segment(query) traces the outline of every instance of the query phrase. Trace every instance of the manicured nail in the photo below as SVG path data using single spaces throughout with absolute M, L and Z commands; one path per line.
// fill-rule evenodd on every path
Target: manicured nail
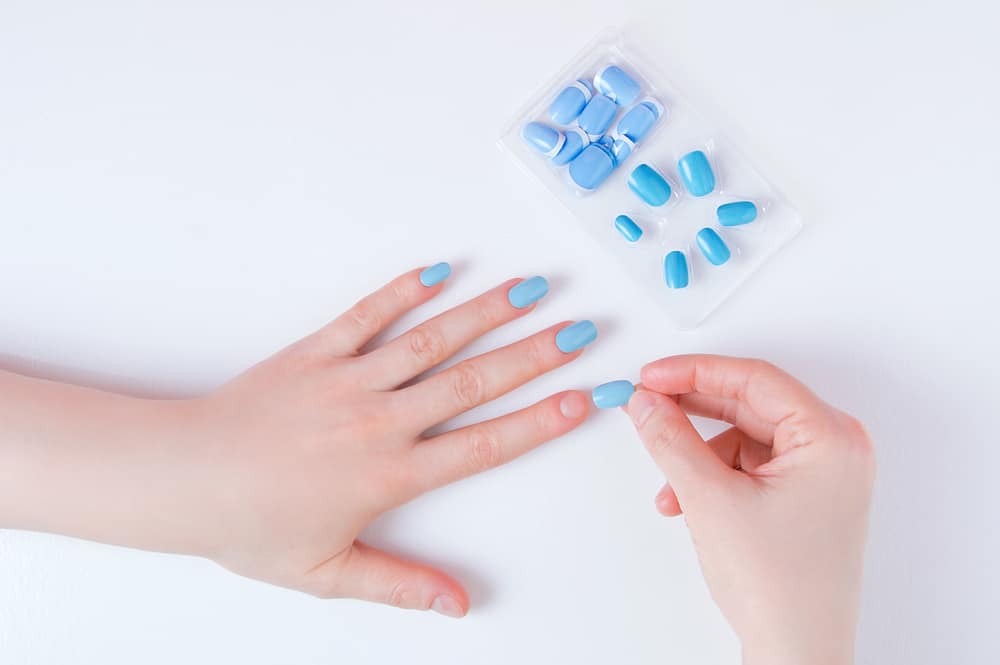
M 511 305 L 517 308 L 525 308 L 539 300 L 548 293 L 549 287 L 547 280 L 543 277 L 539 276 L 534 276 L 515 285 L 508 291 L 508 299 Z
M 618 407 L 627 404 L 635 389 L 631 381 L 625 380 L 617 380 L 599 385 L 592 390 L 592 400 L 595 406 L 602 409 Z
M 585 398 L 577 392 L 570 392 L 563 397 L 560 402 L 560 410 L 563 416 L 568 419 L 574 420 L 585 414 L 587 410 L 587 404 Z
M 575 351 L 585 346 L 593 341 L 597 338 L 597 329 L 594 323 L 588 320 L 584 320 L 575 323 L 559 331 L 556 336 L 556 344 L 560 351 L 567 353 Z
M 454 618 L 460 618 L 466 614 L 459 603 L 451 597 L 446 595 L 439 595 L 433 601 L 430 608 L 433 611 L 446 616 Z
M 421 284 L 428 288 L 441 282 L 450 276 L 451 272 L 450 264 L 446 262 L 441 262 L 427 268 L 421 272 L 419 277 Z
M 646 420 L 655 408 L 656 404 L 656 400 L 654 396 L 645 391 L 637 391 L 631 398 L 628 403 L 627 409 L 636 427 L 641 427 Z

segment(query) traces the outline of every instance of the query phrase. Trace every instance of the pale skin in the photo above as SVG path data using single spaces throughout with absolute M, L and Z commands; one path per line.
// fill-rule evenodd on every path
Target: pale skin
M 426 431 L 577 358 L 584 350 L 562 353 L 554 338 L 568 321 L 438 372 L 425 374 L 485 333 L 535 309 L 512 307 L 506 293 L 521 280 L 509 281 L 386 342 L 372 342 L 392 321 L 436 296 L 444 285 L 423 286 L 417 269 L 399 277 L 321 329 L 204 396 L 178 400 L 148 400 L 0 372 L 0 527 L 52 532 L 132 547 L 206 557 L 239 574 L 327 598 L 355 598 L 460 617 L 470 608 L 463 586 L 443 571 L 366 546 L 357 536 L 375 517 L 440 486 L 498 466 L 579 426 L 589 414 L 589 397 L 580 391 L 559 392 L 525 409 L 430 437 Z M 655 502 L 661 513 L 686 517 L 710 591 L 743 643 L 745 663 L 851 663 L 868 507 L 874 468 L 871 442 L 857 421 L 827 405 L 790 376 L 760 361 L 704 356 L 660 359 L 642 369 L 642 384 L 627 407 L 641 438 L 669 481 Z M 706 443 L 692 427 L 689 413 L 727 421 L 734 428 Z

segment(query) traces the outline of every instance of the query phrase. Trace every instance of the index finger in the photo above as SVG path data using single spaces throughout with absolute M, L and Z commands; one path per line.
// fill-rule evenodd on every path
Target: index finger
M 648 364 L 641 369 L 641 382 L 650 389 L 669 395 L 702 394 L 742 404 L 746 409 L 732 409 L 733 419 L 738 421 L 747 410 L 765 423 L 776 426 L 792 417 L 817 415 L 825 412 L 825 404 L 803 384 L 782 370 L 762 360 L 711 355 L 682 355 L 665 358 Z M 733 422 L 739 428 L 743 423 Z

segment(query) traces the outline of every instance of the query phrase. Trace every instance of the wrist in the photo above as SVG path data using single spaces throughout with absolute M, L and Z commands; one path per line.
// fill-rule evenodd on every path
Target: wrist
M 743 642 L 742 651 L 742 665 L 852 665 L 854 661 L 854 642 L 853 635 L 838 638 L 832 635 L 807 637 L 800 634 L 784 639 L 777 639 Z

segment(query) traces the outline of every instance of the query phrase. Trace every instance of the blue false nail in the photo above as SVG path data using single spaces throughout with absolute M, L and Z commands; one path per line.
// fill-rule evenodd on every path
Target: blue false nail
M 563 134 L 557 130 L 543 123 L 537 122 L 530 122 L 524 128 L 522 132 L 523 137 L 527 143 L 541 153 L 549 157 L 555 156 L 563 146 L 564 138 Z
M 562 166 L 570 162 L 577 157 L 590 142 L 589 136 L 579 128 L 572 128 L 565 132 L 565 140 L 561 149 L 552 158 L 552 163 L 558 166 Z
M 598 137 L 606 131 L 613 121 L 618 109 L 614 101 L 603 95 L 595 95 L 587 104 L 577 119 L 578 126 L 592 137 Z
M 569 164 L 569 173 L 574 182 L 583 189 L 592 190 L 600 186 L 612 173 L 616 165 L 614 158 L 610 152 L 602 144 L 590 144 Z
M 670 198 L 672 190 L 669 184 L 661 174 L 647 164 L 641 164 L 633 170 L 628 179 L 628 187 L 648 205 L 656 207 L 664 205 Z
M 592 390 L 592 401 L 597 408 L 604 409 L 623 406 L 628 403 L 629 399 L 635 390 L 634 385 L 629 380 L 616 380 L 599 385 Z
M 731 256 L 731 252 L 725 243 L 715 230 L 706 227 L 700 230 L 696 236 L 696 241 L 702 253 L 708 261 L 714 265 L 721 265 L 727 262 Z
M 733 226 L 737 226 L 749 223 L 755 220 L 757 216 L 757 209 L 754 203 L 747 201 L 739 201 L 722 205 L 717 208 L 717 217 L 721 225 L 729 227 Z
M 441 282 L 450 276 L 451 272 L 451 266 L 446 262 L 441 262 L 427 268 L 420 273 L 419 278 L 422 285 L 426 287 L 431 287 Z
M 633 219 L 626 215 L 618 215 L 615 219 L 614 224 L 616 228 L 626 240 L 633 243 L 638 241 L 643 234 L 643 230 Z
M 688 191 L 694 196 L 704 196 L 712 192 L 715 187 L 715 177 L 707 157 L 701 150 L 688 153 L 679 160 L 678 167 L 681 179 Z
M 544 277 L 538 276 L 534 276 L 515 285 L 508 291 L 508 299 L 511 305 L 519 309 L 524 308 L 538 301 L 548 293 L 549 286 L 547 281 Z
M 675 289 L 679 289 L 687 287 L 689 282 L 689 272 L 686 257 L 683 252 L 675 250 L 668 253 L 664 259 L 664 273 L 666 285 L 670 288 Z
M 556 336 L 556 345 L 561 352 L 566 353 L 571 353 L 581 348 L 594 341 L 597 337 L 597 330 L 595 324 L 591 321 L 587 320 L 583 320 L 566 327 L 559 331 Z
M 562 91 L 551 104 L 548 110 L 548 114 L 551 120 L 559 124 L 565 125 L 576 119 L 592 97 L 593 89 L 587 81 L 577 80 Z
M 614 65 L 610 65 L 602 70 L 596 75 L 594 80 L 596 89 L 620 105 L 629 105 L 639 96 L 640 87 L 637 81 L 619 67 Z

